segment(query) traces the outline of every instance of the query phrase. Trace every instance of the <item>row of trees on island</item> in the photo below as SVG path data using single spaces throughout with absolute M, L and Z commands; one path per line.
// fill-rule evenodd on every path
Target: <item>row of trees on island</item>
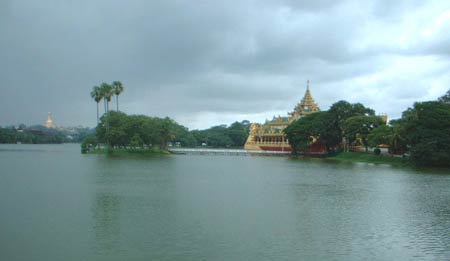
M 250 123 L 247 121 L 233 123 L 229 127 L 222 125 L 203 130 L 194 130 L 190 131 L 185 127 L 179 124 L 169 117 L 163 118 L 144 116 L 146 115 L 128 115 L 122 112 L 111 111 L 102 116 L 96 128 L 96 135 L 88 138 L 83 142 L 82 146 L 86 147 L 90 144 L 95 147 L 98 143 L 106 144 L 112 148 L 129 148 L 133 149 L 152 148 L 157 148 L 165 151 L 170 143 L 175 146 L 192 147 L 202 146 L 215 147 L 242 147 L 248 135 L 248 131 Z
M 112 148 L 133 148 L 131 149 L 159 147 L 159 149 L 166 150 L 169 143 L 178 139 L 185 144 L 190 144 L 193 142 L 188 130 L 171 119 L 167 117 L 165 118 L 151 117 L 143 115 L 128 115 L 122 112 L 111 111 L 100 118 L 100 121 L 96 128 L 96 133 L 95 137 L 91 137 L 84 142 L 94 146 L 98 143 L 106 144 Z
M 230 126 L 224 125 L 213 126 L 213 127 L 203 130 L 196 130 L 190 131 L 195 139 L 195 146 L 205 146 L 231 148 L 242 148 L 244 145 L 248 136 L 251 123 L 247 120 L 232 123 Z
M 103 83 L 99 86 L 94 86 L 91 92 L 91 96 L 97 104 L 97 121 L 96 134 L 84 140 L 82 144 L 84 152 L 88 146 L 95 146 L 100 143 L 107 145 L 110 148 L 151 148 L 158 147 L 159 149 L 166 150 L 169 143 L 182 146 L 192 147 L 205 145 L 215 147 L 242 147 L 247 137 L 250 124 L 248 121 L 238 122 L 233 123 L 228 127 L 225 125 L 216 126 L 205 130 L 197 130 L 191 131 L 167 117 L 166 118 L 150 117 L 142 115 L 127 115 L 123 112 L 119 112 L 118 101 L 118 96 L 123 92 L 124 88 L 122 82 L 115 81 L 111 84 Z M 116 96 L 116 102 L 117 106 L 116 111 L 109 111 L 109 104 L 113 96 Z M 104 101 L 105 114 L 100 118 L 99 113 L 99 105 L 102 100 Z
M 409 156 L 412 163 L 425 166 L 450 166 L 450 90 L 436 101 L 418 102 L 412 107 L 403 112 L 400 119 L 392 120 L 389 124 L 385 123 L 383 117 L 376 116 L 374 111 L 359 103 L 352 104 L 345 101 L 340 101 L 332 105 L 329 110 L 315 113 L 301 118 L 290 125 L 284 130 L 295 153 L 302 153 L 315 142 L 323 144 L 329 152 L 345 149 L 345 144 L 354 144 L 358 143 L 364 146 L 367 152 L 368 147 L 376 147 L 382 144 L 387 145 L 392 154 L 405 154 Z

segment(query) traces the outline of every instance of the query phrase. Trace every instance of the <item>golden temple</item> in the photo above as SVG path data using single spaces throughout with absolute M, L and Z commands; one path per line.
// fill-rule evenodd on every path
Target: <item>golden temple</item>
M 307 88 L 303 99 L 299 102 L 291 113 L 284 117 L 279 116 L 277 117 L 274 116 L 272 120 L 266 120 L 265 124 L 252 123 L 250 127 L 250 132 L 244 147 L 245 150 L 262 151 L 260 150 L 271 151 L 291 151 L 292 149 L 284 132 L 283 131 L 290 123 L 306 115 L 320 111 L 318 104 L 314 101 L 309 88 L 309 80 L 307 83 Z
M 51 114 L 51 112 L 48 112 L 48 115 L 45 126 L 47 128 L 56 128 L 56 126 L 53 121 Z

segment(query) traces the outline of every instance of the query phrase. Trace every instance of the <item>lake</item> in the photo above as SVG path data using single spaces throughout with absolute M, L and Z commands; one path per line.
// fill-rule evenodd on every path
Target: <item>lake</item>
M 341 163 L 318 159 L 292 159 L 288 157 L 195 155 L 130 156 L 82 155 L 78 144 L 57 145 L 0 145 L 0 260 L 363 260 L 450 260 L 450 171 L 429 171 L 361 163 Z

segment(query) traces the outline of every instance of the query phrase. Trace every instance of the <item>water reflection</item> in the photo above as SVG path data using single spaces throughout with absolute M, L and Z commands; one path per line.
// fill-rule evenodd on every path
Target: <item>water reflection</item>
M 118 252 L 120 249 L 120 235 L 121 227 L 119 217 L 120 219 L 120 201 L 118 196 L 107 192 L 98 192 L 95 197 L 95 205 L 93 210 L 94 224 L 94 230 L 96 241 L 96 251 L 101 254 L 109 254 Z
M 95 259 L 132 258 L 164 259 L 168 260 L 187 259 L 257 260 L 266 259 L 311 260 L 407 260 L 413 258 L 425 259 L 429 258 L 444 259 L 450 255 L 446 247 L 450 244 L 449 222 L 450 218 L 450 176 L 425 174 L 390 167 L 386 165 L 378 166 L 367 164 L 340 164 L 310 160 L 301 161 L 281 158 L 214 156 L 178 156 L 149 158 L 137 157 L 108 157 L 88 155 L 92 163 L 91 186 L 92 190 L 91 213 L 92 221 L 90 225 Z
M 401 195 L 398 199 L 402 210 L 404 214 L 401 219 L 403 224 L 401 231 L 408 240 L 404 247 L 410 249 L 416 249 L 418 253 L 417 257 L 424 258 L 427 256 L 432 256 L 436 258 L 450 257 L 450 196 L 449 187 L 450 177 L 447 175 L 437 174 L 435 175 L 405 175 L 402 184 L 403 190 Z

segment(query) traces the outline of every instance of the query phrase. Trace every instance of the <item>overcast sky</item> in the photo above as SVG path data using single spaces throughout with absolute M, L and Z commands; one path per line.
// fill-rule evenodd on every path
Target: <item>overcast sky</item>
M 121 110 L 127 113 L 170 117 L 192 129 L 247 119 L 253 122 L 261 122 L 275 115 L 285 115 L 303 98 L 308 78 L 313 96 L 323 111 L 338 100 L 363 103 L 381 113 L 387 113 L 390 119 L 396 118 L 415 101 L 433 100 L 444 94 L 450 87 L 450 1 L 412 1 L 258 0 L 221 1 L 199 0 L 182 1 L 156 0 L 131 0 L 123 1 L 101 0 L 39 0 L 0 0 L 0 125 L 45 123 L 47 112 L 52 112 L 56 124 L 66 126 L 84 125 L 94 127 L 96 120 L 96 105 L 89 95 L 93 85 L 120 80 L 126 89 L 119 99 Z

